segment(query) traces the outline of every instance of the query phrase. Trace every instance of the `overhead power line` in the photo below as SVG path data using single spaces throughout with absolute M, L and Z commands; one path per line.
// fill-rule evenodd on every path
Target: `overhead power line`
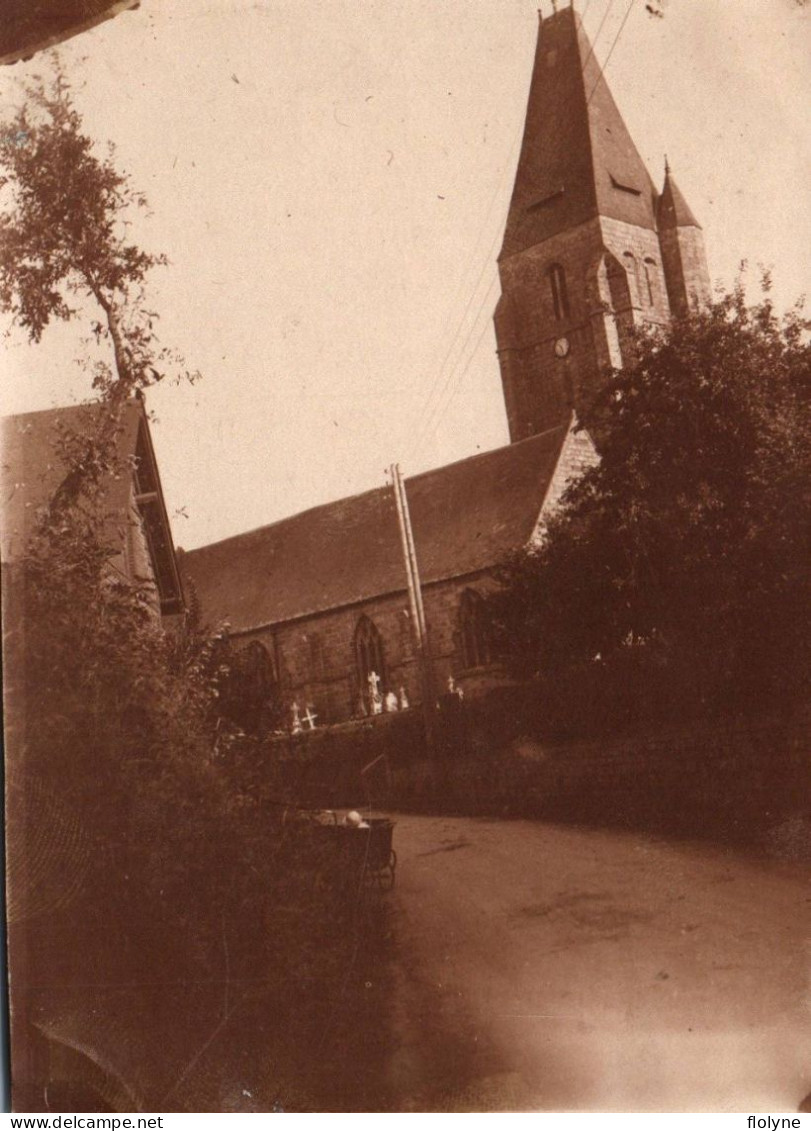
M 461 350 L 452 369 L 448 373 L 442 388 L 439 399 L 434 410 L 417 440 L 412 453 L 415 457 L 436 433 L 442 418 L 457 392 L 459 385 L 466 374 L 479 347 L 485 331 L 491 320 L 491 316 L 488 305 L 497 282 L 497 276 L 494 274 L 480 303 L 476 316 L 470 326 Z M 461 373 L 457 376 L 459 365 L 478 325 L 482 326 L 472 351 L 468 355 Z M 485 312 L 484 323 L 478 323 L 482 312 Z
M 604 78 L 605 71 L 624 29 L 634 4 L 636 0 L 630 0 L 623 18 L 609 50 L 605 60 L 600 69 L 600 74 L 589 95 L 587 101 L 587 106 L 590 102 L 592 97 L 600 83 Z
M 425 439 L 428 440 L 433 439 L 437 432 L 445 411 L 447 410 L 457 394 L 474 359 L 477 354 L 485 333 L 490 325 L 491 320 L 488 316 L 482 324 L 477 340 L 452 390 L 436 420 L 432 429 Z M 485 297 L 485 301 L 489 296 L 496 281 L 494 277 Z
M 582 65 L 582 72 L 584 75 L 586 66 L 594 52 L 601 33 L 604 26 L 614 4 L 614 0 L 608 0 L 607 6 L 585 59 Z
M 409 456 L 411 459 L 418 450 L 426 432 L 430 427 L 436 407 L 435 399 L 438 391 L 440 400 L 448 383 L 443 384 L 443 375 L 462 331 L 488 266 L 492 264 L 492 259 L 496 244 L 503 230 L 503 223 L 501 221 L 494 234 L 465 307 L 460 317 L 426 399 L 417 427 L 417 434 Z M 513 138 L 507 157 L 503 165 L 481 225 L 469 266 L 463 275 L 463 279 L 468 276 L 475 260 L 475 256 L 494 206 L 501 191 L 505 175 L 512 165 L 512 159 L 519 140 L 523 132 L 522 122 Z M 473 328 L 479 316 L 481 307 L 475 315 L 471 328 L 461 348 L 463 354 Z M 458 362 L 458 358 L 451 370 L 451 375 Z

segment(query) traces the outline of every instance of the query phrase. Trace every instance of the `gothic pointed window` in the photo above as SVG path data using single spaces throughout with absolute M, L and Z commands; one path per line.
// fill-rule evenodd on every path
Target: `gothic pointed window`
M 259 641 L 254 640 L 248 644 L 243 654 L 244 658 L 244 672 L 246 684 L 252 694 L 258 699 L 269 696 L 277 682 L 276 674 L 272 658 L 267 648 Z
M 628 251 L 623 254 L 623 264 L 627 273 L 629 281 L 629 285 L 632 295 L 636 294 L 636 301 L 633 305 L 641 305 L 642 297 L 642 288 L 640 275 L 639 264 L 632 252 Z
M 466 669 L 484 666 L 490 663 L 492 659 L 491 635 L 489 623 L 483 599 L 479 593 L 472 589 L 465 589 L 461 596 L 459 611 L 459 634 L 463 667 Z
M 548 275 L 555 317 L 559 321 L 570 317 L 570 311 L 566 280 L 564 269 L 559 263 L 553 263 L 548 270 Z
M 253 640 L 244 649 L 232 651 L 226 661 L 219 690 L 220 694 L 219 705 L 223 716 L 250 734 L 257 734 L 268 726 L 273 715 L 277 691 L 277 680 L 273 659 L 267 648 L 259 641 Z
M 354 645 L 357 683 L 359 697 L 368 711 L 370 700 L 370 689 L 369 676 L 374 672 L 379 679 L 379 691 L 386 687 L 386 675 L 385 654 L 382 638 L 375 624 L 369 617 L 364 615 L 359 620 L 355 630 Z
M 655 290 L 656 264 L 654 260 L 650 258 L 645 258 L 643 265 L 645 284 L 646 297 L 649 305 L 652 306 L 655 304 Z

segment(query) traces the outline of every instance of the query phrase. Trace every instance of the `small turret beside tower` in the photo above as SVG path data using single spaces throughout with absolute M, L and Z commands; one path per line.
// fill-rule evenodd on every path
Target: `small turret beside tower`
M 657 225 L 670 307 L 674 317 L 682 317 L 690 311 L 707 304 L 712 297 L 702 230 L 686 202 L 671 173 L 669 164 L 666 160 L 664 186 L 657 205 Z

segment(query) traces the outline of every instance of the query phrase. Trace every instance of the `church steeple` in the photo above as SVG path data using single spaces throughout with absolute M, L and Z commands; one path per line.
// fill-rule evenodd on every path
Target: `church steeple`
M 499 262 L 502 295 L 495 313 L 496 338 L 511 439 L 516 441 L 557 424 L 582 407 L 606 372 L 622 365 L 629 328 L 642 323 L 664 324 L 671 314 L 671 294 L 679 296 L 678 278 L 697 278 L 701 232 L 671 178 L 661 201 L 618 109 L 575 9 L 569 6 L 540 21 L 524 134 Z M 661 247 L 658 228 L 673 217 L 673 226 Z
M 547 19 L 541 19 L 529 96 L 523 140 L 501 255 L 511 255 L 599 215 L 653 229 L 655 189 L 615 103 L 574 7 L 565 7 Z

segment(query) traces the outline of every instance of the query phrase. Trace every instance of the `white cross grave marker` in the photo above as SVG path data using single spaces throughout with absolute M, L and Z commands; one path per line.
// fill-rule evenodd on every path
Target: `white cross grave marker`
M 376 715 L 382 713 L 383 706 L 382 697 L 379 688 L 381 681 L 381 677 L 374 671 L 370 671 L 367 677 L 370 693 L 371 709 L 371 713 Z

